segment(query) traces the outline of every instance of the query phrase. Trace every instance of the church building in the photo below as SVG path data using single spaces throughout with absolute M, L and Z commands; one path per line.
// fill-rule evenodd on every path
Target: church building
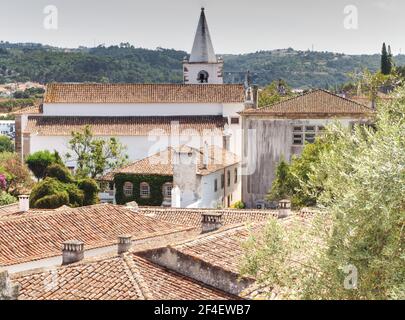
M 239 112 L 255 104 L 250 88 L 246 88 L 244 84 L 223 84 L 223 61 L 215 55 L 204 10 L 202 8 L 191 54 L 183 60 L 184 84 L 144 84 L 128 83 L 124 84 L 84 83 L 51 83 L 47 85 L 43 103 L 38 113 L 20 114 L 16 116 L 17 129 L 16 140 L 16 148 L 23 158 L 30 154 L 40 150 L 57 150 L 62 157 L 70 151 L 68 147 L 72 132 L 82 131 L 85 126 L 90 126 L 94 137 L 106 139 L 116 137 L 127 149 L 127 153 L 131 162 L 149 157 L 170 147 L 176 147 L 185 145 L 199 150 L 205 145 L 217 147 L 241 156 L 241 122 Z M 67 159 L 65 164 L 73 170 L 76 165 L 75 159 Z

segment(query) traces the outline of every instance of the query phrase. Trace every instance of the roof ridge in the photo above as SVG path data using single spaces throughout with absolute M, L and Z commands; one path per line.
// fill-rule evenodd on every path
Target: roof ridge
M 148 287 L 143 284 L 147 282 L 145 281 L 143 276 L 140 271 L 139 273 L 138 267 L 133 259 L 134 254 L 130 252 L 122 254 L 122 258 L 126 267 L 125 270 L 128 273 L 130 273 L 130 280 L 134 285 L 139 292 L 142 297 L 146 300 L 153 300 L 154 298 L 153 294 L 149 289 Z

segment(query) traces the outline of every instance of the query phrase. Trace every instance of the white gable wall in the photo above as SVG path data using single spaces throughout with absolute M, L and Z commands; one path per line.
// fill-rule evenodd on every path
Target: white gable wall
M 218 103 L 182 103 L 163 103 L 157 104 L 153 103 L 133 104 L 112 104 L 108 103 L 104 104 L 99 103 L 89 104 L 75 104 L 71 103 L 67 104 L 59 103 L 61 104 L 43 104 L 43 114 L 46 116 L 169 116 L 218 115 L 222 115 L 225 110 L 230 111 L 238 109 L 239 111 L 243 110 L 243 103 L 230 105 Z

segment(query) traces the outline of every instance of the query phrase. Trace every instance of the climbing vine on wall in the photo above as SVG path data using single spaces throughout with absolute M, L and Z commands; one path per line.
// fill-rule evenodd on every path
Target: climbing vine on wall
M 169 182 L 173 182 L 173 176 L 147 175 L 140 175 L 126 174 L 120 173 L 115 175 L 114 180 L 116 191 L 116 204 L 124 204 L 131 201 L 136 201 L 139 205 L 144 206 L 161 206 L 163 201 L 163 197 L 162 188 L 165 183 Z M 150 187 L 150 198 L 144 198 L 140 197 L 140 183 L 147 182 Z M 123 191 L 123 187 L 125 182 L 131 182 L 133 185 L 133 191 L 132 196 L 126 196 Z

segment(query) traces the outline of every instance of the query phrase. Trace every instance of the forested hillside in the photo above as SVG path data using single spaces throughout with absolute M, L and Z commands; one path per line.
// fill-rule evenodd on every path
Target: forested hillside
M 13 44 L 0 42 L 0 83 L 32 81 L 46 83 L 54 81 L 69 82 L 182 82 L 181 60 L 188 54 L 183 51 L 159 48 L 155 50 L 136 48 L 128 44 L 107 47 L 101 46 L 94 48 L 63 49 L 37 44 Z M 380 55 L 364 55 L 354 56 L 323 52 L 296 51 L 292 49 L 285 50 L 265 51 L 241 55 L 224 55 L 225 65 L 224 77 L 226 82 L 242 82 L 246 71 L 251 70 L 254 83 L 265 85 L 276 79 L 282 78 L 291 86 L 296 88 L 305 87 L 333 87 L 346 81 L 348 72 L 362 69 L 366 67 L 373 71 L 380 66 Z M 396 56 L 396 64 L 405 65 L 405 55 Z

